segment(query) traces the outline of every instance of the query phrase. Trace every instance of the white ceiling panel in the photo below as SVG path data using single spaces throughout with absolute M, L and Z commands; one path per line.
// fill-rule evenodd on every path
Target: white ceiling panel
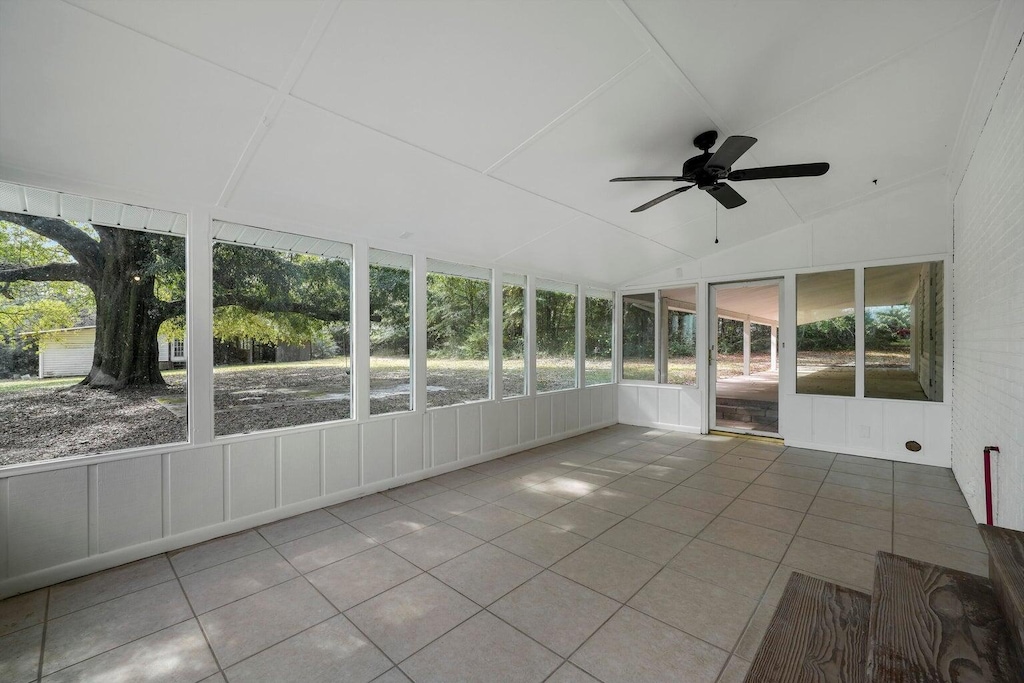
M 0 163 L 10 166 L 188 201 L 215 202 L 272 94 L 265 87 L 196 59 L 64 3 L 4 1 L 0 7 Z
M 303 41 L 323 0 L 66 0 L 91 12 L 207 60 L 275 87 L 279 85 Z
M 687 259 L 682 254 L 599 220 L 584 216 L 500 258 L 499 264 L 512 270 L 561 274 L 566 278 L 576 278 L 597 283 L 615 284 L 638 273 L 665 267 Z
M 576 212 L 485 176 L 304 103 L 290 99 L 276 119 L 239 182 L 229 207 L 334 227 L 345 233 L 395 240 L 408 231 L 407 243 L 429 251 L 472 257 L 487 262 L 575 218 Z
M 715 200 L 706 194 L 695 189 L 687 194 L 696 194 L 704 206 L 704 211 L 695 219 L 651 237 L 655 241 L 694 257 L 703 257 L 791 226 L 799 222 L 797 215 L 769 181 L 751 181 L 732 185 L 748 201 L 745 205 L 729 210 L 719 207 L 717 213 L 719 244 L 715 245 Z
M 657 234 L 694 218 L 696 213 L 711 209 L 693 190 L 639 214 L 630 214 L 631 209 L 671 189 L 675 185 L 666 182 L 608 183 L 611 177 L 643 175 L 675 175 L 681 172 L 683 161 L 701 152 L 692 146 L 692 138 L 715 126 L 657 61 L 651 60 L 642 65 L 496 169 L 495 176 L 573 207 L 641 235 Z
M 725 2 L 721 0 L 625 0 L 634 13 L 717 112 L 736 133 L 749 130 L 852 77 L 958 24 L 983 8 L 994 6 L 994 0 L 753 0 Z
M 483 2 L 476 0 L 359 0 L 342 3 L 293 91 L 294 95 L 453 160 L 483 171 L 645 53 L 646 47 L 605 2 L 590 0 L 561 0 L 557 2 Z
M 946 165 L 992 18 L 991 10 L 955 30 L 911 52 L 903 58 L 851 82 L 751 132 L 759 141 L 753 150 L 764 165 L 827 161 L 832 167 L 823 177 L 775 181 L 776 185 L 803 218 Z

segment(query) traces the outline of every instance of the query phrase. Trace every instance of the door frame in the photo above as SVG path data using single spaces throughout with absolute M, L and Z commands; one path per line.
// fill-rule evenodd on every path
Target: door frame
M 717 426 L 717 372 L 718 338 L 717 289 L 735 289 L 775 283 L 777 290 L 777 296 L 779 316 L 777 338 L 781 336 L 781 326 L 784 308 L 784 288 L 785 278 L 780 276 L 708 283 L 708 313 L 706 317 L 707 330 L 708 370 L 707 391 L 708 431 L 720 431 L 776 438 L 783 438 L 781 422 L 783 394 L 781 386 L 781 378 L 783 374 L 783 358 L 781 342 L 776 349 L 776 361 L 780 379 L 777 385 L 777 398 L 780 416 L 779 431 L 775 433 L 721 426 Z

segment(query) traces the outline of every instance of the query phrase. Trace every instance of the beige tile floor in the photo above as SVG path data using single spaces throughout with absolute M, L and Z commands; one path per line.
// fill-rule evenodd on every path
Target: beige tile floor
M 871 588 L 874 551 L 887 550 L 985 575 L 988 560 L 970 512 L 949 470 L 805 450 L 737 437 L 683 435 L 620 425 L 96 574 L 0 602 L 0 680 L 10 683 L 34 681 L 231 681 L 368 681 L 740 682 L 791 571 L 798 570 L 867 591 Z

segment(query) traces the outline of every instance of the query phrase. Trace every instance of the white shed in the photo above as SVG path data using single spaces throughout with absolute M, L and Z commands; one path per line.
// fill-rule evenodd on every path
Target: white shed
M 80 327 L 45 330 L 31 334 L 39 336 L 39 378 L 52 377 L 73 377 L 87 375 L 91 368 L 96 335 L 96 326 L 80 326 Z M 184 341 L 179 339 L 172 339 L 162 336 L 158 339 L 160 367 L 166 369 L 171 367 L 176 363 L 184 363 L 186 359 Z

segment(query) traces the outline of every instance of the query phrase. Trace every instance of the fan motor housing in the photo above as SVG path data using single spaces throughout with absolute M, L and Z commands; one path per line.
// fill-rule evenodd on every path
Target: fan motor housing
M 682 170 L 681 177 L 690 182 L 697 184 L 699 189 L 703 189 L 712 186 L 722 179 L 726 178 L 730 169 L 710 169 L 706 168 L 707 161 L 713 156 L 709 151 L 705 153 L 695 156 L 685 161 Z

